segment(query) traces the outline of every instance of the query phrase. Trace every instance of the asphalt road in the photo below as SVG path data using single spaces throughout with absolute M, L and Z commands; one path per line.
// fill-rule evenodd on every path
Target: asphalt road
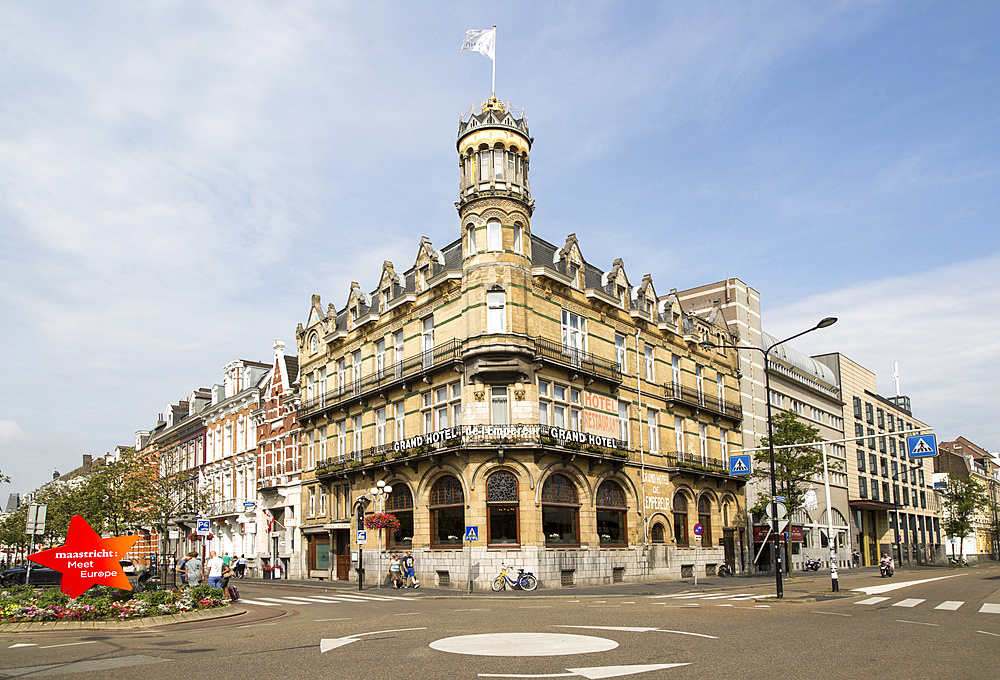
M 246 613 L 230 619 L 131 632 L 72 632 L 0 635 L 0 677 L 153 678 L 205 677 L 290 679 L 332 677 L 356 679 L 530 677 L 605 678 L 853 678 L 879 676 L 910 678 L 1000 678 L 1000 565 L 958 570 L 936 568 L 900 570 L 891 580 L 869 573 L 842 574 L 840 597 L 829 594 L 830 578 L 821 572 L 787 582 L 784 601 L 774 599 L 771 579 L 713 579 L 699 583 L 621 584 L 602 588 L 466 595 L 424 589 L 403 591 L 306 586 L 283 582 L 240 582 Z

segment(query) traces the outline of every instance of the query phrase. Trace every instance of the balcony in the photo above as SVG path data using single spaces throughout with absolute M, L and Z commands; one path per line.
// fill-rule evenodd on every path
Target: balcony
M 615 361 L 598 357 L 578 349 L 544 338 L 535 338 L 534 343 L 537 358 L 567 369 L 572 372 L 577 372 L 584 376 L 588 383 L 594 378 L 599 378 L 612 383 L 616 386 L 620 385 L 622 381 L 622 374 L 618 365 Z
M 320 478 L 341 477 L 353 472 L 364 472 L 397 464 L 409 465 L 415 469 L 420 460 L 435 460 L 446 454 L 458 455 L 468 460 L 468 452 L 483 448 L 496 450 L 502 458 L 505 450 L 532 452 L 537 462 L 546 455 L 552 454 L 589 459 L 591 470 L 602 461 L 621 464 L 635 457 L 623 441 L 550 426 L 524 424 L 520 425 L 475 425 L 454 427 L 366 449 L 362 451 L 327 459 L 317 463 L 316 475 Z
M 666 383 L 665 388 L 665 398 L 670 406 L 671 402 L 686 405 L 697 411 L 710 412 L 716 422 L 722 417 L 727 418 L 737 423 L 742 420 L 742 409 L 741 405 L 729 402 L 722 398 L 712 398 L 703 392 L 674 383 Z
M 668 467 L 680 472 L 690 472 L 700 475 L 724 478 L 728 479 L 732 477 L 729 472 L 728 460 L 724 461 L 719 459 L 704 457 L 700 455 L 687 452 L 670 452 L 662 454 L 663 464 Z
M 324 394 L 304 401 L 298 413 L 300 419 L 345 407 L 354 402 L 378 395 L 395 386 L 406 384 L 428 375 L 433 371 L 459 363 L 461 359 L 460 343 L 456 340 L 452 340 L 425 351 L 415 357 L 404 360 L 355 379 L 328 391 Z

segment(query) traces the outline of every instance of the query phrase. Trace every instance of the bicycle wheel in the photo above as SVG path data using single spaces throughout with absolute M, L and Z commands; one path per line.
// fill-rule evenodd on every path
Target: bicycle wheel
M 496 592 L 505 589 L 505 577 L 501 574 L 496 577 L 492 582 L 492 590 Z
M 519 581 L 519 584 L 522 590 L 529 591 L 534 590 L 537 586 L 537 578 L 530 574 L 524 574 Z

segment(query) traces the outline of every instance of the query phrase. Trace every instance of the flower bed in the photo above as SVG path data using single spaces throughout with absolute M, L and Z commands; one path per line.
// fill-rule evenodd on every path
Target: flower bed
M 3 588 L 0 592 L 0 623 L 16 622 L 122 620 L 164 615 L 228 605 L 221 589 L 211 588 L 207 584 L 183 590 L 161 590 L 138 593 L 99 586 L 91 588 L 74 601 L 57 589 L 20 585 Z

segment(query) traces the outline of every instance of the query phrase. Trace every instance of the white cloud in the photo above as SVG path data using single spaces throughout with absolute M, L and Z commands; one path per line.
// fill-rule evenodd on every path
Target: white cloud
M 941 267 L 907 276 L 875 281 L 817 295 L 777 308 L 765 308 L 762 313 L 767 332 L 781 338 L 813 325 L 824 316 L 837 316 L 839 322 L 830 328 L 816 331 L 792 342 L 798 349 L 814 354 L 838 351 L 876 373 L 880 395 L 894 396 L 893 362 L 899 362 L 901 393 L 910 396 L 914 415 L 934 428 L 941 442 L 961 435 L 992 452 L 1000 449 L 1000 433 L 997 428 L 996 414 L 1000 409 L 1000 394 L 995 387 L 1000 383 L 1000 317 L 995 311 L 1000 283 L 1000 257 L 995 256 Z

